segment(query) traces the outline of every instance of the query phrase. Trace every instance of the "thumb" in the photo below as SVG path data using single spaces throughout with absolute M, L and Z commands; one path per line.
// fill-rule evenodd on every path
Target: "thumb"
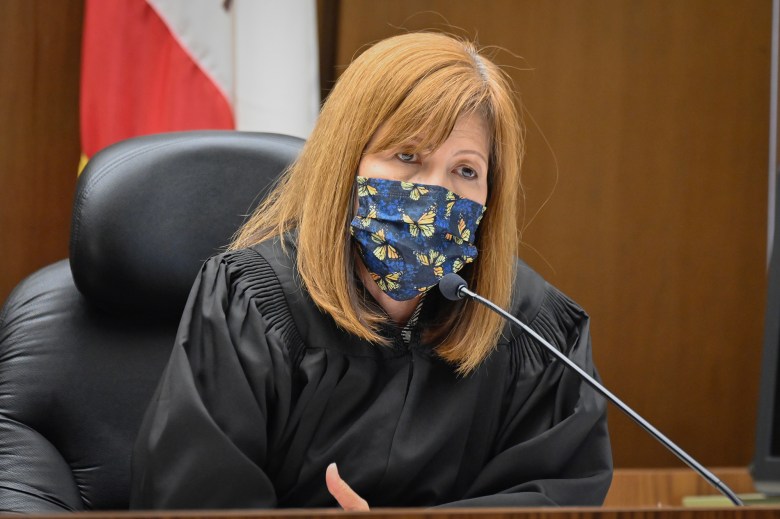
M 346 511 L 369 511 L 368 503 L 355 492 L 351 488 L 346 482 L 342 480 L 338 472 L 338 469 L 335 463 L 331 463 L 326 470 L 326 483 L 328 490 L 342 508 Z

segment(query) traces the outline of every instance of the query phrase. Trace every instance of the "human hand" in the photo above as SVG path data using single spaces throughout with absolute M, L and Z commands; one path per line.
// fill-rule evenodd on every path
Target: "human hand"
M 368 503 L 355 492 L 351 488 L 339 475 L 337 467 L 335 463 L 331 463 L 326 470 L 326 484 L 329 491 L 344 511 L 369 511 Z

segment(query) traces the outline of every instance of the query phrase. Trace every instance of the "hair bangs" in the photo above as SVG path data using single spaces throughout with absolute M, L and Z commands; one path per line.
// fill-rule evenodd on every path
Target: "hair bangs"
M 450 135 L 458 119 L 462 116 L 477 112 L 485 116 L 493 133 L 490 103 L 490 92 L 482 78 L 464 64 L 460 67 L 444 67 L 422 76 L 401 101 L 397 108 L 382 124 L 382 132 L 375 141 L 371 143 L 364 153 L 375 153 L 403 147 L 409 151 L 415 153 L 438 148 Z

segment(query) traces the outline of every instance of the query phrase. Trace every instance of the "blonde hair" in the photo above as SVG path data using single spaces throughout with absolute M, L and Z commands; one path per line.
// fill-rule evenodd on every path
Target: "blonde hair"
M 319 118 L 297 161 L 285 172 L 277 185 L 235 237 L 230 249 L 245 248 L 297 229 L 297 266 L 301 279 L 312 300 L 344 330 L 370 342 L 383 344 L 387 342 L 378 332 L 380 323 L 388 318 L 369 308 L 357 290 L 349 225 L 353 217 L 353 186 L 362 154 L 397 148 L 415 138 L 418 149 L 434 149 L 446 140 L 460 116 L 476 112 L 484 116 L 491 135 L 487 209 L 477 233 L 478 259 L 462 272 L 472 289 L 506 308 L 510 304 L 518 242 L 517 214 L 520 201 L 520 166 L 523 154 L 524 137 L 510 81 L 504 72 L 480 54 L 474 44 L 441 34 L 415 33 L 387 38 L 368 49 L 343 72 L 324 105 Z M 501 337 L 502 320 L 483 306 L 470 302 L 458 302 L 444 320 L 426 332 L 425 340 L 439 340 L 438 355 L 455 365 L 460 374 L 472 372 L 489 354 Z M 381 124 L 383 137 L 365 148 Z

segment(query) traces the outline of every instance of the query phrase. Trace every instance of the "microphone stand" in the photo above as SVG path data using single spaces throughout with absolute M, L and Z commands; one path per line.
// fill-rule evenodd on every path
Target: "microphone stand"
M 468 289 L 466 283 L 458 276 L 461 282 L 456 291 L 460 299 L 465 295 L 484 305 L 519 326 L 547 348 L 555 357 L 577 373 L 585 382 L 615 405 L 641 427 L 655 438 L 680 459 L 732 502 L 735 506 L 745 506 L 740 498 L 726 485 L 711 472 L 673 442 L 616 396 L 528 326 L 489 300 Z

